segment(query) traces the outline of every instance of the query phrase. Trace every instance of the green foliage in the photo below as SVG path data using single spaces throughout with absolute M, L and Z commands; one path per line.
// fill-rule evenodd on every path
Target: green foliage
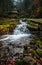
M 36 53 L 37 52 L 33 50 L 32 52 L 31 50 L 32 56 L 34 56 L 38 57 L 40 56 Z
M 23 65 L 23 60 L 20 60 L 20 59 L 16 61 L 16 65 Z
M 42 50 L 39 50 L 38 53 L 41 58 L 42 56 Z
M 35 40 L 37 46 L 38 45 L 42 45 L 42 41 L 39 40 Z

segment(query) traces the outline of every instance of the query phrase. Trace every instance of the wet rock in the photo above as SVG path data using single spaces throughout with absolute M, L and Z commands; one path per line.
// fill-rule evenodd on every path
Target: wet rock
M 3 45 L 1 41 L 0 43 L 0 47 L 4 46 Z

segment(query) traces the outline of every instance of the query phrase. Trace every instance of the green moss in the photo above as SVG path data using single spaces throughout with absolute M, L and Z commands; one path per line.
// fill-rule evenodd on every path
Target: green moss
M 29 18 L 29 19 L 27 17 L 27 21 L 30 20 L 31 22 L 36 23 L 41 23 L 42 25 L 42 19 L 33 19 Z
M 39 40 L 35 43 L 38 45 L 42 45 L 42 41 Z
M 37 45 L 42 45 L 42 42 L 39 38 L 38 40 L 34 40 L 34 41 L 36 44 Z
M 16 26 L 18 23 L 19 25 L 19 20 L 17 19 L 8 19 L 10 20 L 5 19 L 1 21 L 0 29 L 5 28 L 7 28 L 10 24 L 14 24 Z

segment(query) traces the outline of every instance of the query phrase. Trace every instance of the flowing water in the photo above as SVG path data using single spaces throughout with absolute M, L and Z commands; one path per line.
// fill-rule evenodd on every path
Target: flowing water
M 20 24 L 16 26 L 16 27 L 12 35 L 5 35 L 1 36 L 0 41 L 2 41 L 4 45 L 4 46 L 10 43 L 17 45 L 21 45 L 22 46 L 26 44 L 30 44 L 29 43 L 31 39 L 30 38 L 31 35 L 30 32 L 27 27 L 27 23 L 21 20 L 20 21 L 19 20 Z M 19 52 L 19 51 L 23 49 L 19 48 L 21 49 L 15 48 L 16 49 L 14 50 Z

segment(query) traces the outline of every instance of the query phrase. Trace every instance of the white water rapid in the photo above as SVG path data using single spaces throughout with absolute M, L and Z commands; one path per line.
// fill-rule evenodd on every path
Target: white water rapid
M 2 41 L 7 44 L 11 43 L 9 42 L 18 44 L 21 43 L 22 44 L 29 43 L 30 39 L 29 37 L 31 36 L 31 35 L 28 29 L 27 30 L 27 25 L 25 21 L 24 23 L 21 19 L 20 22 L 19 20 L 20 24 L 16 26 L 15 31 L 14 29 L 13 35 L 3 35 L 0 40 L 1 41 Z

